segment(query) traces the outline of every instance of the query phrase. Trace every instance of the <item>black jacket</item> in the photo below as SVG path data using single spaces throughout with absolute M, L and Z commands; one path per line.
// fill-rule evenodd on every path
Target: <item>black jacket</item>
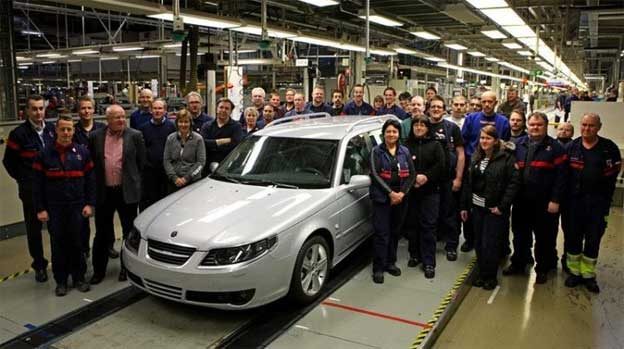
M 510 207 L 519 188 L 520 180 L 518 171 L 515 166 L 515 157 L 513 154 L 514 147 L 513 143 L 505 142 L 504 148 L 494 153 L 483 173 L 479 170 L 479 161 L 476 160 L 477 152 L 473 155 L 468 172 L 468 176 L 462 190 L 461 210 L 468 210 L 472 205 L 472 196 L 474 192 L 485 199 L 485 206 L 488 208 L 498 207 L 502 212 L 509 212 Z
M 428 137 L 419 139 L 410 137 L 405 145 L 410 152 L 416 175 L 420 174 L 425 175 L 428 179 L 424 186 L 414 189 L 413 193 L 429 193 L 438 192 L 440 180 L 442 179 L 446 167 L 444 163 L 445 154 L 442 145 L 438 141 Z

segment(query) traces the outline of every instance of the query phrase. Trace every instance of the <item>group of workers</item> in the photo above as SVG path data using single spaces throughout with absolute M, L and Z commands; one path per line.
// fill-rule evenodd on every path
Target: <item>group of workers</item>
M 509 242 L 510 214 L 514 253 L 504 274 L 518 274 L 534 261 L 531 252 L 535 232 L 535 258 L 539 284 L 557 264 L 556 239 L 560 213 L 566 240 L 563 265 L 571 274 L 565 285 L 585 284 L 591 291 L 599 291 L 594 274 L 600 239 L 606 227 L 605 219 L 620 166 L 619 150 L 612 142 L 597 135 L 601 119 L 595 114 L 585 115 L 580 123 L 582 136 L 572 141 L 572 125 L 560 124 L 561 136 L 554 140 L 546 134 L 548 119 L 540 112 L 531 114 L 526 122 L 522 103 L 513 88 L 496 113 L 497 97 L 490 91 L 468 101 L 462 96 L 454 96 L 449 116 L 444 99 L 430 86 L 425 97 L 401 95 L 397 104 L 395 88 L 385 88 L 382 102 L 371 105 L 364 101 L 364 86 L 354 85 L 351 100 L 345 103 L 342 91 L 333 90 L 330 103 L 326 103 L 322 86 L 313 89 L 311 102 L 291 88 L 286 91 L 284 104 L 276 91 L 267 96 L 261 87 L 251 91 L 251 105 L 243 110 L 238 122 L 231 117 L 235 105 L 227 98 L 218 99 L 215 118 L 204 113 L 202 96 L 194 91 L 185 96 L 186 108 L 178 111 L 173 122 L 167 114 L 166 100 L 155 98 L 148 88 L 139 92 L 139 109 L 131 114 L 128 128 L 125 111 L 118 104 L 106 108 L 106 124 L 94 121 L 94 101 L 86 95 L 78 99 L 78 122 L 61 115 L 54 125 L 44 119 L 44 98 L 34 94 L 27 99 L 26 120 L 10 133 L 3 162 L 8 174 L 17 181 L 36 281 L 47 282 L 47 261 L 43 253 L 42 222 L 47 222 L 52 251 L 52 268 L 58 297 L 67 294 L 70 276 L 73 287 L 84 293 L 104 279 L 109 259 L 120 256 L 113 246 L 115 238 L 113 216 L 119 214 L 124 239 L 130 234 L 136 214 L 169 194 L 209 174 L 208 164 L 221 161 L 245 138 L 278 118 L 323 112 L 333 115 L 394 115 L 403 121 L 389 120 L 382 126 L 383 142 L 372 151 L 370 196 L 374 204 L 374 248 L 373 281 L 384 282 L 384 271 L 396 276 L 402 273 L 395 260 L 398 241 L 402 235 L 409 239 L 409 268 L 421 264 L 426 278 L 434 278 L 436 241 L 444 240 L 447 260 L 456 261 L 462 227 L 465 240 L 460 251 L 476 250 L 480 273 L 474 285 L 490 289 L 495 287 L 499 259 L 510 253 Z M 95 215 L 96 232 L 90 249 L 89 217 Z M 93 276 L 86 282 L 86 261 L 92 252 Z M 125 282 L 127 273 L 122 264 L 118 279 Z
M 383 283 L 385 273 L 395 276 L 401 275 L 401 269 L 396 265 L 398 241 L 403 236 L 408 239 L 409 268 L 421 264 L 426 278 L 435 278 L 436 254 L 436 241 L 444 240 L 447 260 L 456 261 L 460 230 L 465 240 L 460 249 L 465 253 L 475 248 L 478 270 L 473 286 L 491 290 L 497 286 L 499 265 L 512 251 L 510 244 L 510 228 L 513 235 L 513 253 L 503 275 L 527 275 L 527 267 L 535 263 L 536 284 L 545 284 L 551 272 L 557 269 L 558 259 L 556 244 L 560 219 L 564 236 L 564 250 L 561 258 L 562 268 L 569 274 L 564 285 L 574 287 L 582 284 L 591 292 L 598 293 L 600 289 L 596 277 L 596 266 L 601 239 L 605 231 L 616 180 L 621 168 L 620 152 L 614 142 L 598 135 L 601 125 L 600 116 L 594 113 L 583 114 L 580 123 L 581 136 L 573 140 L 574 127 L 568 123 L 558 124 L 557 139 L 547 135 L 549 120 L 546 114 L 536 111 L 525 117 L 524 104 L 517 99 L 517 92 L 512 89 L 497 111 L 497 98 L 495 93 L 488 91 L 467 103 L 465 96 L 454 96 L 450 115 L 446 115 L 445 100 L 431 88 L 427 97 L 414 96 L 404 110 L 409 116 L 401 121 L 394 119 L 387 120 L 382 127 L 383 142 L 374 148 L 371 157 L 371 179 L 370 195 L 373 202 L 374 247 L 373 282 Z

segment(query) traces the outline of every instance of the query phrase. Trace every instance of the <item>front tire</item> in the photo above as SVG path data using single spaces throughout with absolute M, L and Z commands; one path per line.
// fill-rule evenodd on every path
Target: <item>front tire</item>
M 320 236 L 313 236 L 304 243 L 297 257 L 291 283 L 289 296 L 297 302 L 306 304 L 315 300 L 322 290 L 328 278 L 330 269 L 331 261 L 328 244 L 324 238 Z

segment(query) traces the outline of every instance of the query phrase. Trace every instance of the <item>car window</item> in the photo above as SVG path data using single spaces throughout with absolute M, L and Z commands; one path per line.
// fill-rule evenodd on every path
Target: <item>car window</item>
M 338 140 L 327 140 L 260 136 L 253 136 L 244 141 L 230 153 L 215 172 L 214 179 L 222 179 L 235 180 L 244 184 L 259 185 L 295 186 L 299 188 L 330 188 L 332 175 L 336 159 Z
M 373 147 L 381 143 L 381 131 L 380 129 L 376 129 L 376 130 L 371 131 L 368 133 L 370 141 Z
M 366 139 L 369 137 L 369 134 L 363 133 L 350 139 L 347 145 L 342 169 L 341 184 L 347 184 L 350 180 L 351 176 L 356 175 L 368 175 L 370 171 L 369 160 L 370 154 Z

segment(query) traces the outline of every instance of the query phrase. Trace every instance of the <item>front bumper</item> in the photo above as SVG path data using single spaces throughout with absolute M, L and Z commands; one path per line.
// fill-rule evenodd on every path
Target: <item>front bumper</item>
M 250 262 L 227 266 L 211 267 L 198 267 L 207 253 L 203 251 L 197 251 L 183 264 L 179 266 L 161 262 L 151 259 L 147 254 L 147 242 L 142 240 L 137 254 L 123 246 L 122 251 L 124 265 L 129 272 L 129 279 L 133 285 L 140 288 L 153 295 L 179 302 L 221 309 L 244 309 L 256 307 L 270 302 L 285 296 L 288 292 L 296 255 L 285 253 L 285 247 L 278 242 L 277 246 L 264 256 Z

